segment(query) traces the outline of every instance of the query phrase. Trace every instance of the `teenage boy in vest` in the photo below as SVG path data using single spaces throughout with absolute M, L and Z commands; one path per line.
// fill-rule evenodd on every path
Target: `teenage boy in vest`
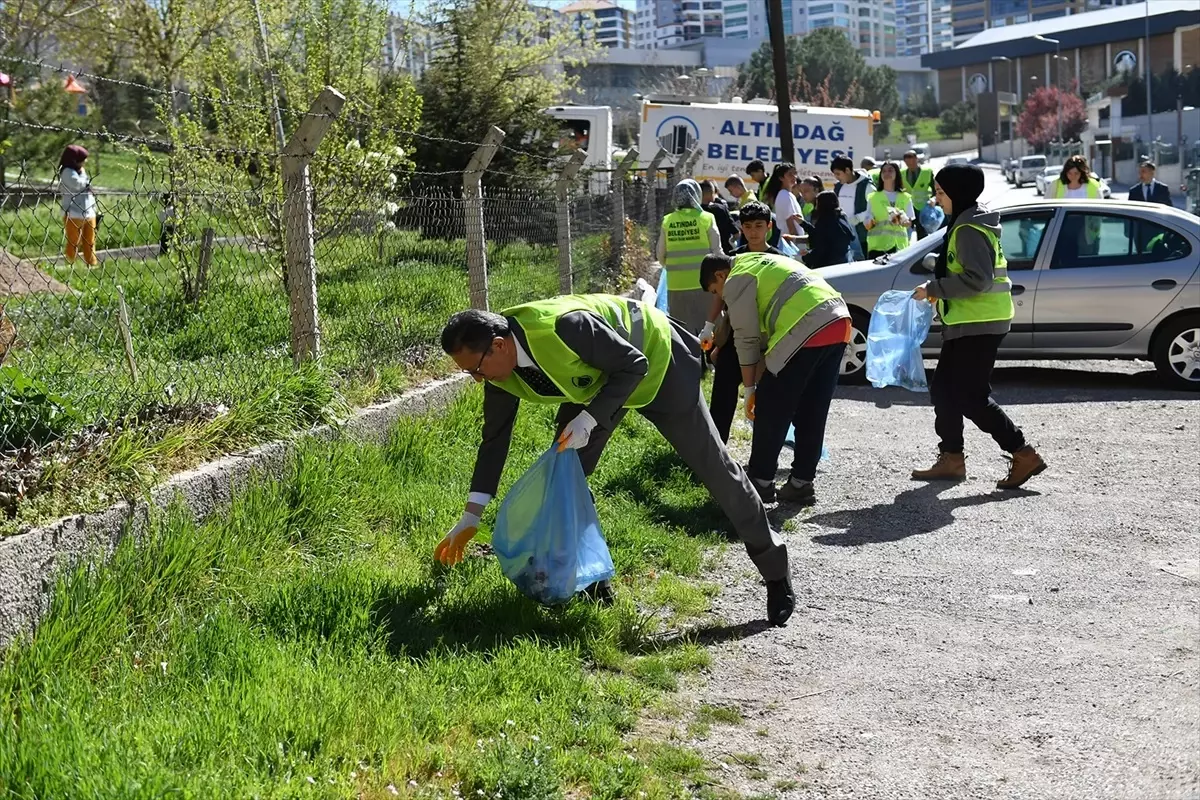
M 495 496 L 509 449 L 514 421 L 521 401 L 557 405 L 558 449 L 577 449 L 585 474 L 591 474 L 611 433 L 631 408 L 653 423 L 719 503 L 767 585 L 767 616 L 770 623 L 782 625 L 793 612 L 794 599 L 785 544 L 771 527 L 754 485 L 718 439 L 699 386 L 702 354 L 697 339 L 652 305 L 609 295 L 569 295 L 523 304 L 499 313 L 470 309 L 453 315 L 440 336 L 443 350 L 484 388 L 482 434 L 466 506 L 461 518 L 438 546 L 436 556 L 445 564 L 457 563 L 477 529 L 485 506 Z M 612 601 L 611 586 L 599 585 L 591 592 L 602 601 Z
M 766 167 L 763 161 L 756 159 L 748 163 L 746 169 L 746 173 L 751 180 L 755 182 L 758 194 L 761 194 L 767 183 L 768 177 Z
M 736 201 L 736 205 L 739 209 L 749 203 L 757 200 L 756 193 L 746 188 L 743 180 L 740 176 L 734 175 L 726 179 L 725 184 L 725 188 Z
M 747 418 L 755 422 L 748 472 L 764 503 L 776 500 L 809 506 L 817 501 L 813 484 L 822 448 L 829 409 L 839 376 L 846 343 L 851 335 L 850 313 L 842 297 L 816 272 L 787 257 L 764 253 L 748 253 L 732 257 L 706 256 L 700 272 L 704 287 L 725 302 L 746 392 L 745 409 Z M 794 455 L 790 478 L 776 490 L 774 479 L 789 427 L 795 425 Z
M 908 150 L 903 157 L 905 168 L 901 173 L 901 188 L 910 195 L 915 212 L 914 226 L 919 241 L 931 232 L 925 230 L 921 222 L 921 211 L 933 203 L 933 174 L 932 169 L 920 165 L 918 155 L 915 150 Z
M 874 185 L 868 174 L 855 171 L 853 161 L 847 156 L 838 156 L 831 161 L 831 170 L 838 182 L 835 192 L 839 201 L 839 206 L 858 235 L 856 243 L 858 250 L 854 257 L 861 259 L 867 251 L 867 232 L 864 225 L 868 203 L 868 196 L 874 192 Z
M 716 312 L 711 315 L 702 332 L 701 342 L 711 342 L 709 357 L 714 366 L 714 372 L 710 398 L 709 411 L 722 442 L 727 444 L 737 406 L 742 377 L 727 315 L 720 314 L 724 304 L 714 297 Z M 764 204 L 756 202 L 743 207 L 741 221 L 745 244 L 735 251 L 734 256 L 749 252 L 761 252 L 782 255 L 780 251 L 767 243 L 773 229 L 771 209 Z

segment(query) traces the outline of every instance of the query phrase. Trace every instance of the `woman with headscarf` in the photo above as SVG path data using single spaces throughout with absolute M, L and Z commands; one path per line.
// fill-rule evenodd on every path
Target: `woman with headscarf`
M 84 147 L 77 145 L 68 145 L 60 158 L 59 173 L 59 182 L 64 221 L 67 263 L 73 263 L 77 255 L 82 255 L 84 262 L 91 267 L 98 263 L 95 251 L 96 221 L 96 203 L 84 165 L 89 153 Z
M 1046 469 L 1045 462 L 991 396 L 990 378 L 1001 342 L 1009 330 L 1014 310 L 1006 263 L 1000 244 L 999 214 L 977 204 L 984 187 L 984 173 L 976 165 L 958 164 L 945 167 L 935 176 L 935 198 L 946 214 L 946 236 L 935 267 L 935 278 L 916 288 L 914 298 L 935 303 L 942 325 L 942 347 L 930 389 L 935 411 L 935 430 L 940 439 L 938 460 L 930 469 L 913 471 L 913 480 L 963 480 L 966 476 L 964 449 L 964 418 L 969 419 L 1012 457 L 1008 475 L 997 483 L 999 489 L 1015 489 Z
M 695 180 L 683 179 L 674 189 L 674 210 L 663 218 L 657 246 L 657 256 L 665 274 L 670 314 L 695 335 L 699 335 L 708 318 L 713 297 L 700 287 L 700 265 L 706 255 L 723 253 L 715 217 L 701 208 L 701 188 Z M 660 280 L 659 287 L 661 292 L 664 283 Z

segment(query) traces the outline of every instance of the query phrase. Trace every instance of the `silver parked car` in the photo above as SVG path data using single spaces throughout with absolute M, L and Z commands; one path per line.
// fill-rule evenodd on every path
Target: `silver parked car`
M 1035 181 L 1037 174 L 1041 173 L 1047 165 L 1047 160 L 1045 155 L 1032 155 L 1021 158 L 1015 171 L 1014 178 L 1014 182 L 1017 188 L 1021 188 L 1027 183 L 1031 183 Z
M 1012 284 L 1016 316 L 999 352 L 1002 359 L 1150 358 L 1164 381 L 1172 387 L 1200 391 L 1200 219 L 1176 208 L 1129 201 L 1043 200 L 1000 208 L 1003 247 Z M 866 338 L 871 312 L 880 294 L 891 289 L 910 289 L 930 278 L 945 233 L 944 228 L 896 254 L 818 270 L 844 296 L 851 309 L 854 331 L 843 365 L 843 382 L 865 383 Z M 922 352 L 935 358 L 940 344 L 940 328 L 936 320 Z

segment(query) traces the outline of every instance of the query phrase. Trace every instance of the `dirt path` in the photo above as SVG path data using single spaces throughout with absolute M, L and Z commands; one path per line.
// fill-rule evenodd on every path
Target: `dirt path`
M 991 488 L 1006 466 L 988 439 L 968 433 L 970 481 L 957 487 L 928 487 L 908 481 L 907 472 L 932 454 L 932 412 L 920 397 L 863 388 L 840 392 L 827 440 L 831 456 L 817 480 L 821 503 L 785 525 L 798 581 L 799 612 L 783 631 L 762 628 L 763 592 L 740 550 L 730 550 L 714 577 L 723 587 L 704 638 L 714 644 L 714 667 L 687 695 L 683 717 L 646 723 L 659 734 L 674 733 L 721 765 L 719 780 L 738 792 L 792 798 L 987 798 L 1157 800 L 1200 797 L 1200 418 L 1196 397 L 1162 392 L 1135 367 L 1091 366 L 1108 374 L 1008 367 L 997 394 L 1052 465 L 1022 493 L 997 494 Z M 742 724 L 716 724 L 706 733 L 693 722 L 702 704 L 736 706 L 744 716 Z
M 21 296 L 40 292 L 57 293 L 69 293 L 71 289 L 43 272 L 30 261 L 17 258 L 0 248 L 0 298 L 11 296 Z

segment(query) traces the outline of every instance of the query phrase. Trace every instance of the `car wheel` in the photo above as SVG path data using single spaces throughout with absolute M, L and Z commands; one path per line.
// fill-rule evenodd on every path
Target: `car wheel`
M 1016 188 L 1023 188 L 1023 182 L 1019 179 L 1015 181 L 1015 184 Z
M 1168 322 L 1155 336 L 1152 357 L 1159 375 L 1171 388 L 1194 391 L 1200 391 L 1200 315 L 1191 315 Z
M 852 325 L 851 339 L 847 345 L 843 359 L 839 383 L 851 385 L 860 385 L 867 383 L 866 372 L 866 360 L 867 336 L 869 329 L 870 315 L 853 309 L 851 313 Z

